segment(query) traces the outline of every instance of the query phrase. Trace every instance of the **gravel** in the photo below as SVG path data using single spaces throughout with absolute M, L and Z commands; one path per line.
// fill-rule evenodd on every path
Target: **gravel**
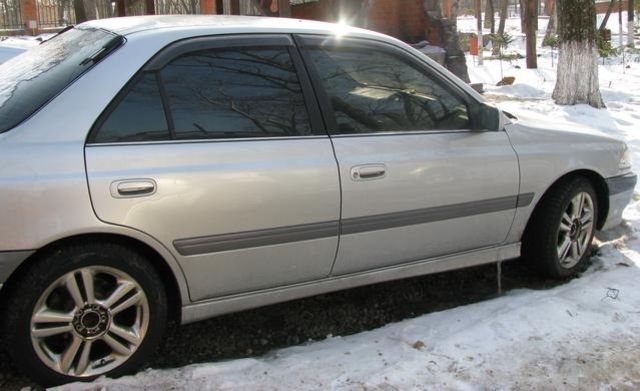
M 168 334 L 164 344 L 148 365 L 154 368 L 173 368 L 195 363 L 210 362 L 263 355 L 271 350 L 322 339 L 330 335 L 349 335 L 377 328 L 390 323 L 458 306 L 489 299 L 497 296 L 496 264 L 448 272 L 378 284 L 289 302 L 223 316 L 185 326 L 172 328 Z M 532 273 L 520 262 L 507 262 L 502 265 L 502 289 L 507 290 L 518 288 L 545 289 L 554 286 L 559 282 L 542 279 Z M 37 387 L 13 367 L 4 352 L 0 351 L 0 390 L 18 390 L 24 387 Z

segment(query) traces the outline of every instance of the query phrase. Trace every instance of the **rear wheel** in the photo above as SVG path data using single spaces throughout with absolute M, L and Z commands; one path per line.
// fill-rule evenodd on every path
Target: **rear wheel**
M 596 227 L 598 208 L 595 190 L 589 181 L 581 177 L 576 177 L 556 186 L 541 202 L 532 219 L 523 239 L 523 255 L 538 269 L 549 277 L 558 278 L 566 278 L 574 275 L 585 267 L 590 255 L 590 249 Z
M 166 295 L 157 272 L 142 256 L 126 247 L 115 244 L 79 244 L 55 250 L 38 261 L 24 273 L 20 281 L 12 287 L 5 311 L 5 332 L 8 350 L 18 367 L 39 383 L 46 386 L 73 381 L 91 380 L 101 375 L 118 376 L 138 368 L 156 348 L 164 332 L 167 319 Z

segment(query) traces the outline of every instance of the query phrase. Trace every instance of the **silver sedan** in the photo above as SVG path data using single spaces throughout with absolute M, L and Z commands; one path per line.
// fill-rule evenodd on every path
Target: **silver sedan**
M 0 287 L 2 335 L 17 366 L 43 385 L 121 375 L 137 369 L 154 351 L 170 318 L 184 324 L 221 314 L 360 285 L 518 258 L 550 277 L 567 278 L 585 268 L 594 231 L 618 225 L 636 183 L 624 142 L 548 125 L 523 123 L 486 103 L 480 95 L 418 51 L 390 37 L 368 31 L 323 23 L 273 18 L 157 16 L 92 21 L 69 30 L 0 66 Z

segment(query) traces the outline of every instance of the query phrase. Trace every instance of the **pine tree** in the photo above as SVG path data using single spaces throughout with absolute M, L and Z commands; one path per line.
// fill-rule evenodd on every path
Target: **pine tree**
M 603 108 L 604 104 L 599 90 L 596 35 L 596 10 L 594 0 L 558 0 L 557 5 L 558 20 L 559 56 L 556 85 L 552 96 L 557 104 L 570 105 L 585 103 L 597 108 Z

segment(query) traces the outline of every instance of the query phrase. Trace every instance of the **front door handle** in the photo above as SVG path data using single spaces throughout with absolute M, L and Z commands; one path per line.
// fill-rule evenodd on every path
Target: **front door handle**
M 152 179 L 129 179 L 125 180 L 120 180 L 112 182 L 110 188 L 111 195 L 115 198 L 126 198 L 148 196 L 155 193 L 157 187 L 156 182 Z
M 355 181 L 364 181 L 369 180 L 380 179 L 386 176 L 387 169 L 385 165 L 380 163 L 374 164 L 368 164 L 358 165 L 351 168 L 351 179 Z

